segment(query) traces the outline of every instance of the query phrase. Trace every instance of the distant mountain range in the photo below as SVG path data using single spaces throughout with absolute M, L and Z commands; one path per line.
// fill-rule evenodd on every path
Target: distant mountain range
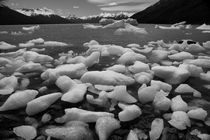
M 99 15 L 95 15 L 86 17 L 79 17 L 73 16 L 63 17 L 55 14 L 52 10 L 47 8 L 31 9 L 26 9 L 26 8 L 14 10 L 9 8 L 9 7 L 1 5 L 0 8 L 0 16 L 1 20 L 0 21 L 0 25 L 6 25 L 25 24 L 58 24 L 77 23 L 97 23 L 103 18 L 109 18 L 117 20 L 124 19 L 128 19 L 131 14 L 124 12 L 116 13 L 118 14 L 103 13 Z
M 210 4 L 209 0 L 160 0 L 160 1 L 142 11 L 137 13 L 130 17 L 136 19 L 140 23 L 146 23 L 171 24 L 179 22 L 184 21 L 191 24 L 201 24 L 205 23 L 210 24 Z

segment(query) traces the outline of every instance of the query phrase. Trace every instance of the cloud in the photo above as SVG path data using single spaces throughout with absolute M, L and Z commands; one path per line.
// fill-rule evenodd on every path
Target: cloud
M 101 5 L 102 4 L 103 5 L 104 4 L 105 5 L 114 4 L 112 3 L 119 5 L 117 4 L 131 3 L 147 3 L 156 2 L 159 0 L 87 0 L 88 2 Z M 111 6 L 113 5 L 109 5 Z
M 129 12 L 134 11 L 141 11 L 150 6 L 152 4 L 150 3 L 144 3 L 146 4 L 132 5 L 125 5 L 119 6 L 105 7 L 103 7 L 99 8 L 103 11 L 125 11 Z

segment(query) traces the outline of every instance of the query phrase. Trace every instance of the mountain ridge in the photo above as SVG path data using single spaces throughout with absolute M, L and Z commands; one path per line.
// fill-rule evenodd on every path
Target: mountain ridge
M 187 23 L 194 24 L 210 23 L 210 5 L 208 1 L 209 0 L 160 0 L 160 1 L 147 8 L 144 10 L 134 14 L 130 17 L 135 19 L 140 23 L 145 23 L 164 24 L 171 24 L 183 21 L 186 21 Z

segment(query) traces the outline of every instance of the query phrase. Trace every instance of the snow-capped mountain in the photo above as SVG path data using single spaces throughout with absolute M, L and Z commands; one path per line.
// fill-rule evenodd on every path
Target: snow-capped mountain
M 31 9 L 24 8 L 22 9 L 16 9 L 16 11 L 25 15 L 30 16 L 42 15 L 46 16 L 55 15 L 55 12 L 51 9 L 44 7 L 43 8 Z
M 84 19 L 88 19 L 100 17 L 101 18 L 109 18 L 124 17 L 129 17 L 133 15 L 133 13 L 124 12 L 114 13 L 108 13 L 104 12 L 98 15 L 93 15 L 80 17 L 78 18 Z

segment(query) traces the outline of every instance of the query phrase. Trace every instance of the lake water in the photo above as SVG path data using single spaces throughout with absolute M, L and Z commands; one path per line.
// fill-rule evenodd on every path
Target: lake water
M 10 44 L 17 45 L 17 47 L 19 43 L 23 43 L 36 38 L 42 38 L 46 41 L 55 41 L 64 42 L 70 45 L 67 47 L 46 47 L 46 51 L 42 52 L 42 53 L 50 55 L 56 58 L 58 55 L 58 53 L 65 52 L 72 50 L 78 53 L 83 52 L 88 49 L 83 47 L 83 43 L 88 42 L 91 40 L 95 40 L 102 44 L 112 44 L 119 45 L 125 47 L 127 44 L 134 43 L 140 44 L 142 46 L 147 44 L 148 42 L 153 41 L 162 40 L 166 43 L 176 41 L 180 41 L 184 39 L 190 39 L 201 44 L 206 41 L 210 40 L 210 33 L 203 33 L 199 30 L 194 29 L 198 26 L 194 25 L 191 29 L 172 30 L 168 30 L 156 29 L 154 24 L 140 24 L 138 27 L 145 28 L 148 33 L 147 35 L 135 35 L 131 34 L 123 35 L 114 35 L 115 29 L 84 29 L 82 25 L 78 24 L 74 25 L 73 24 L 55 25 L 40 25 L 40 29 L 37 30 L 32 33 L 23 32 L 22 27 L 26 27 L 26 25 L 21 25 L 9 26 L 5 25 L 0 27 L 0 32 L 5 31 L 9 32 L 5 34 L 0 33 L 0 41 L 4 41 Z M 200 79 L 195 78 L 191 78 L 184 83 L 187 83 L 202 93 L 203 98 L 210 102 L 210 89 L 206 89 L 202 86 L 210 83 L 201 81 Z M 23 124 L 23 120 L 19 121 L 15 122 L 11 121 L 5 121 L 3 125 L 0 127 L 0 131 L 4 132 L 10 132 L 12 127 Z M 128 135 L 126 134 L 130 130 L 126 127 L 133 128 L 136 122 L 135 120 L 132 124 L 122 124 L 122 130 L 118 131 L 116 135 Z M 13 119 L 17 119 L 19 116 L 23 119 L 26 115 L 23 110 L 19 110 L 15 112 L 10 112 L 7 114 L 13 114 L 17 113 L 16 116 L 7 116 L 9 120 Z M 40 78 L 35 78 L 31 80 L 33 80 L 34 85 L 30 85 L 30 88 L 38 89 L 42 82 Z M 202 127 L 203 131 L 210 133 L 209 127 Z M 10 34 L 13 32 L 18 32 L 20 31 L 24 34 L 14 35 Z M 149 128 L 146 126 L 141 128 L 144 129 L 148 132 Z M 204 108 L 210 112 L 209 104 L 206 104 L 209 105 Z M 193 98 L 185 97 L 183 98 L 189 101 Z M 151 122 L 150 119 L 154 119 L 154 115 L 148 120 L 150 125 Z M 147 116 L 143 116 L 145 120 L 139 123 L 143 123 L 146 119 L 147 121 Z M 148 108 L 148 106 L 142 106 L 143 110 Z M 15 123 L 11 124 L 7 127 L 6 126 L 8 122 Z M 84 105 L 79 104 L 84 108 L 89 108 Z M 58 89 L 53 89 L 51 86 L 51 91 L 55 91 Z M 2 115 L 0 115 L 0 121 L 2 121 Z M 38 114 L 37 119 L 42 118 Z M 148 110 L 150 113 L 154 110 Z M 56 110 L 52 113 L 57 113 Z M 63 114 L 63 111 L 58 113 Z M 59 115 L 54 114 L 54 117 Z M 4 126 L 7 129 L 3 130 Z M 118 138 L 112 138 L 113 140 Z M 102 59 L 105 61 L 107 59 Z M 0 103 L 2 100 L 0 98 Z M 67 106 L 62 104 L 65 107 Z M 60 103 L 57 104 L 60 105 Z

